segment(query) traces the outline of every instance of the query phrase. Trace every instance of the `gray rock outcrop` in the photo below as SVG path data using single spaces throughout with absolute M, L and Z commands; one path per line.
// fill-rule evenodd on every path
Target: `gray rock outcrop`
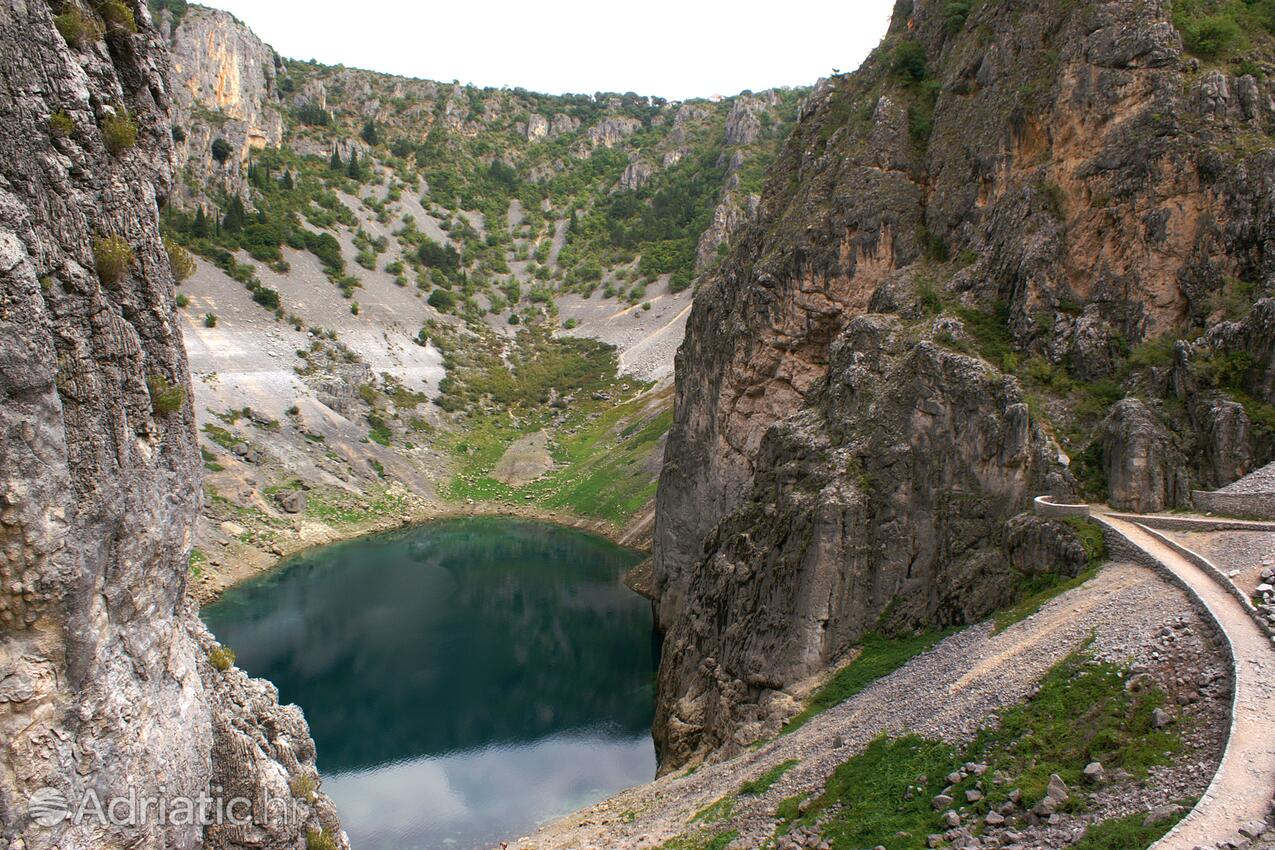
M 1116 404 L 1103 424 L 1102 445 L 1110 502 L 1115 507 L 1142 513 L 1157 512 L 1176 504 L 1189 495 L 1184 463 L 1168 431 L 1144 402 L 1136 399 L 1124 399 Z
M 0 769 L 0 847 L 90 850 L 112 847 L 296 848 L 310 830 L 322 830 L 345 847 L 334 810 L 314 786 L 314 748 L 298 710 L 279 706 L 273 689 L 231 668 L 185 600 L 192 527 L 200 503 L 200 469 L 186 360 L 175 314 L 172 273 L 158 230 L 158 208 L 173 189 L 172 109 L 168 55 L 144 5 L 132 5 L 139 31 L 110 25 L 102 38 L 69 45 L 56 28 L 48 4 L 6 4 L 0 12 L 0 75 L 6 120 L 0 123 L 0 316 L 0 496 L 4 502 L 0 533 Z M 152 815 L 119 824 L 88 819 L 35 818 L 31 800 L 66 801 L 74 811 L 93 794 L 105 806 L 115 799 L 197 800 L 221 783 L 248 796 L 267 792 L 286 807 L 289 818 L 267 827 L 212 828 Z M 186 391 L 176 405 L 151 398 L 157 385 Z M 57 132 L 56 113 L 71 121 L 73 132 Z

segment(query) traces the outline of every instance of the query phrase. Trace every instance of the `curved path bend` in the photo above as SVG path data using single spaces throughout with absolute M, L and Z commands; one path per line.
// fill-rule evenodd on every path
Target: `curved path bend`
M 1188 586 L 1208 610 L 1229 643 L 1235 663 L 1235 687 L 1230 735 L 1223 759 L 1210 786 L 1198 804 L 1153 850 L 1192 850 L 1197 847 L 1213 848 L 1224 840 L 1238 838 L 1239 829 L 1252 822 L 1267 821 L 1275 791 L 1275 648 L 1240 601 L 1215 577 L 1129 519 L 1099 514 L 1098 518 Z

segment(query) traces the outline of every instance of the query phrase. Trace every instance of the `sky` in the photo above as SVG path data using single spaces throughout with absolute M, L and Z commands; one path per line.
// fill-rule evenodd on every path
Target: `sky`
M 515 86 L 546 93 L 634 92 L 677 100 L 777 87 L 810 85 L 833 72 L 855 70 L 884 34 L 893 0 L 735 0 L 640 0 L 634 4 L 602 0 L 498 0 L 494 2 L 370 0 L 200 0 L 205 4 L 232 12 L 284 56 L 429 79 L 496 87 Z

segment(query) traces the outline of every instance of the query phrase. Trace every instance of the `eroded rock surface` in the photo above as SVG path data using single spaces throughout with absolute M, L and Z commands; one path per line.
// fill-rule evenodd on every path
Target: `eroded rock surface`
M 314 789 L 314 750 L 298 710 L 279 706 L 273 689 L 209 659 L 214 644 L 185 599 L 190 532 L 200 503 L 199 468 L 185 354 L 175 317 L 172 272 L 158 229 L 159 205 L 173 189 L 172 109 L 168 55 L 144 5 L 131 7 L 139 29 L 89 19 L 88 36 L 68 45 L 45 2 L 0 4 L 0 110 L 0 392 L 0 499 L 0 847 L 98 850 L 109 847 L 298 847 L 309 830 L 323 830 L 345 847 L 332 806 Z M 267 792 L 289 808 L 290 820 L 264 828 L 208 829 L 184 820 L 140 816 L 119 824 L 96 818 L 37 821 L 28 804 L 36 792 L 65 799 L 75 811 L 91 791 L 105 808 L 114 798 L 198 799 L 219 783 L 251 797 Z
M 1080 4 L 984 4 L 954 24 L 947 3 L 921 0 L 898 5 L 887 39 L 857 73 L 824 81 L 805 104 L 799 124 L 771 170 L 755 220 L 733 238 L 731 255 L 700 290 L 678 358 L 676 411 L 659 492 L 653 573 L 658 623 L 667 639 L 655 730 L 666 769 L 774 731 L 793 706 L 792 690 L 870 628 L 941 626 L 978 615 L 1006 593 L 1009 577 L 1001 546 L 1005 521 L 1026 508 L 1028 495 L 1096 487 L 1118 507 L 1153 510 L 1184 504 L 1194 483 L 1225 484 L 1270 457 L 1271 444 L 1251 422 L 1252 402 L 1272 404 L 1268 300 L 1253 308 L 1235 293 L 1270 296 L 1275 152 L 1234 142 L 1275 122 L 1271 82 L 1210 72 L 1185 55 L 1164 4 L 1125 0 Z M 1161 337 L 1182 339 L 1164 362 L 1133 348 Z M 1050 435 L 1063 429 L 1088 435 L 1069 458 Z M 1056 399 L 1042 407 L 1009 376 L 1025 376 Z M 1079 413 L 1063 395 L 1079 392 L 1099 399 Z

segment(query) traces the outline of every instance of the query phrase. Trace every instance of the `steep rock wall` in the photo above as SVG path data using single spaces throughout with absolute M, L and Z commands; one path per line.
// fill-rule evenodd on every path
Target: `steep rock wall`
M 770 174 L 757 217 L 698 296 L 677 361 L 677 397 L 657 506 L 653 577 L 658 625 L 667 635 L 655 727 L 665 770 L 703 755 L 729 753 L 780 726 L 796 687 L 872 628 L 907 628 L 967 621 L 987 612 L 1007 590 L 1000 540 L 1004 522 L 1036 491 L 1065 493 L 1077 486 L 1051 433 L 1055 410 L 1027 407 L 1025 396 L 979 387 L 966 370 L 908 366 L 936 348 L 981 355 L 981 369 L 1008 382 L 1025 360 L 1086 383 L 1121 380 L 1130 345 L 1216 323 L 1229 280 L 1257 281 L 1258 294 L 1271 292 L 1275 162 L 1269 144 L 1245 144 L 1272 128 L 1272 84 L 1206 70 L 1185 57 L 1164 3 L 1130 0 L 1079 4 L 987 2 L 955 21 L 948 3 L 903 0 L 881 48 L 853 75 L 832 78 L 818 87 Z M 1116 471 L 1111 498 L 1131 506 L 1144 481 L 1156 485 L 1143 506 L 1157 509 L 1189 497 L 1188 477 L 1229 481 L 1270 450 L 1250 435 L 1245 410 L 1220 393 L 1194 394 L 1165 367 L 1131 391 L 1157 400 L 1093 424 L 1089 467 Z M 905 321 L 884 348 L 857 316 L 894 312 Z M 875 375 L 872 393 L 838 392 L 848 362 Z M 1265 347 L 1252 319 L 1228 332 L 1261 363 Z M 845 449 L 864 444 L 873 452 L 852 451 L 854 475 L 844 473 Z M 949 315 L 927 328 L 928 316 L 947 312 L 970 317 L 971 328 Z
M 190 5 L 176 21 L 165 11 L 158 25 L 168 33 L 174 79 L 174 126 L 180 128 L 176 142 L 179 168 L 187 172 L 185 183 L 201 187 L 211 180 L 230 194 L 247 194 L 246 165 L 252 150 L 266 147 L 277 148 L 282 143 L 284 132 L 282 108 L 276 87 L 278 58 L 272 48 L 228 12 Z M 220 138 L 229 146 L 230 154 L 223 162 L 213 156 L 213 143 Z M 178 185 L 178 192 L 191 192 L 189 185 Z
M 129 6 L 138 27 L 105 22 L 88 8 L 67 4 L 56 11 L 78 15 L 83 36 L 68 43 L 45 2 L 0 2 L 0 263 L 0 492 L 0 844 L 10 848 L 296 847 L 309 830 L 323 829 L 345 846 L 330 802 L 293 778 L 314 775 L 313 743 L 297 708 L 281 708 L 272 687 L 210 663 L 211 639 L 185 601 L 190 534 L 201 496 L 186 359 L 175 315 L 172 272 L 158 229 L 159 206 L 173 187 L 169 58 L 144 6 Z M 286 823 L 209 828 L 150 815 L 122 821 L 37 819 L 31 796 L 68 802 L 73 812 L 92 792 L 104 807 L 116 798 L 196 799 L 221 785 L 250 796 L 266 792 L 291 806 Z

